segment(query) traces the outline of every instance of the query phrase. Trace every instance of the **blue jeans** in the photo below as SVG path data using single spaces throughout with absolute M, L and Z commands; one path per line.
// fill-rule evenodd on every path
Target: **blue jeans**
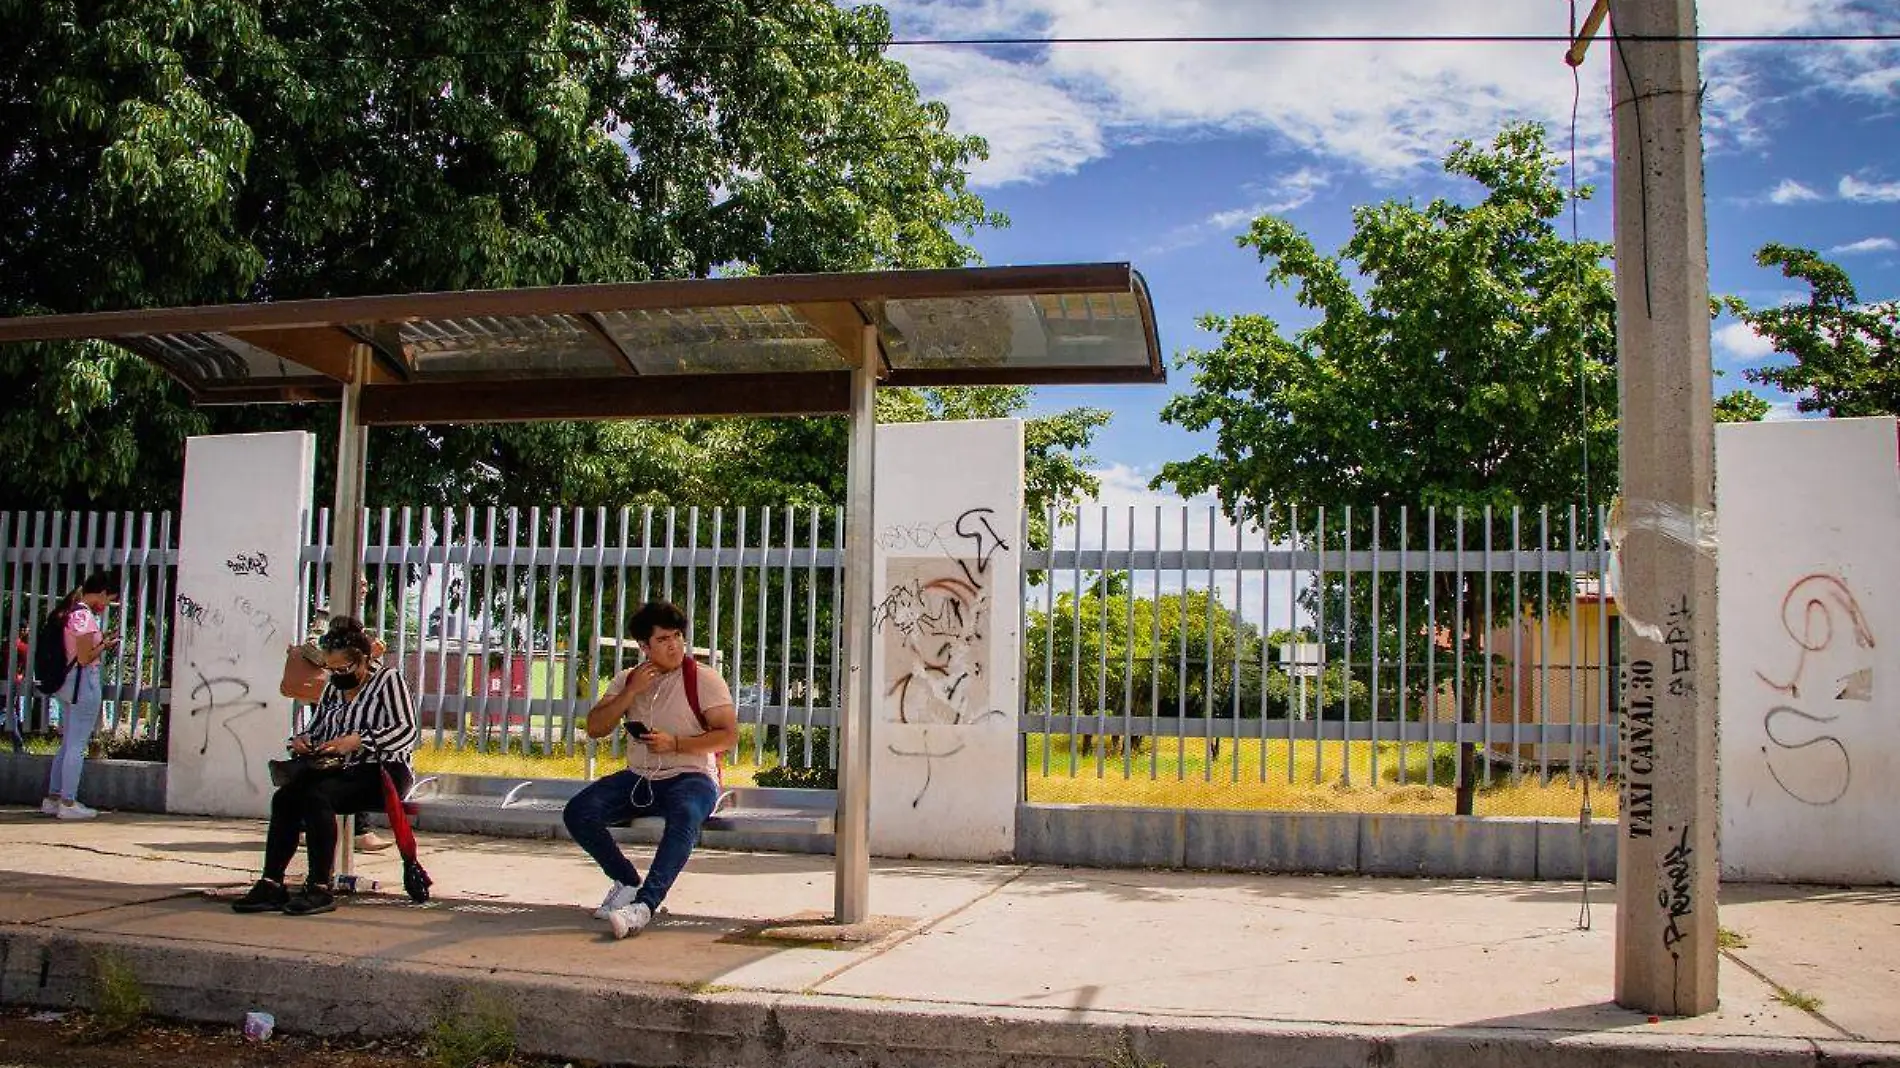
M 72 669 L 78 673 L 77 699 L 69 699 L 74 693 L 74 684 L 70 679 L 61 689 L 63 709 L 61 743 L 52 765 L 47 794 L 68 802 L 76 801 L 87 745 L 99 722 L 102 708 L 101 672 L 95 667 L 76 667 Z
M 657 781 L 649 780 L 630 770 L 619 770 L 591 784 L 570 800 L 564 810 L 564 824 L 572 837 L 610 879 L 639 888 L 636 899 L 656 912 L 699 841 L 702 826 L 718 802 L 718 787 L 710 777 L 692 772 Z M 665 828 L 644 881 L 612 837 L 610 828 L 650 814 L 665 819 Z

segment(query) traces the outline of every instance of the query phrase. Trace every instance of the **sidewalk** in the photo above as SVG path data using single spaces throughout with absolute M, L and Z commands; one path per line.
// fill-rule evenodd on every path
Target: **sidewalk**
M 1592 929 L 1578 930 L 1579 888 L 1569 884 L 1344 879 L 888 862 L 875 866 L 872 903 L 889 933 L 866 945 L 804 945 L 761 936 L 761 927 L 829 913 L 830 857 L 700 852 L 653 929 L 617 944 L 589 914 L 605 885 L 571 843 L 424 835 L 422 851 L 441 897 L 421 908 L 398 896 L 360 896 L 325 918 L 239 917 L 200 891 L 250 880 L 261 848 L 261 823 L 123 814 L 78 825 L 7 807 L 0 815 L 0 1000 L 56 1006 L 85 996 L 90 953 L 109 946 L 134 966 L 162 1014 L 236 1024 L 247 1008 L 273 1011 L 283 1029 L 320 1033 L 415 1033 L 445 997 L 485 989 L 516 1009 L 524 1051 L 601 1061 L 661 1065 L 1102 1065 L 1124 1039 L 1139 1056 L 1175 1068 L 1244 1064 L 1815 1064 L 1826 1058 L 1900 1066 L 1900 889 L 1724 887 L 1721 923 L 1747 940 L 1723 960 L 1721 1011 L 1708 1017 L 1653 1022 L 1612 1005 L 1613 887 L 1595 886 Z M 398 885 L 398 860 L 391 854 L 360 857 L 359 872 Z M 1776 1001 L 1775 986 L 1820 999 L 1814 1012 Z

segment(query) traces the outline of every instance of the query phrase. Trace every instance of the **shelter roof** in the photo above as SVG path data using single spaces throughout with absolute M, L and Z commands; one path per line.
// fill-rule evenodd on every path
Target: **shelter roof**
M 372 347 L 373 361 L 362 392 L 362 421 L 389 424 L 710 415 L 796 415 L 846 412 L 850 375 L 867 326 L 875 329 L 882 384 L 900 386 L 1152 383 L 1165 380 L 1151 301 L 1142 277 L 1129 264 L 1076 264 L 724 278 L 350 297 L 0 319 L 0 341 L 107 340 L 152 360 L 181 382 L 200 404 L 295 402 L 338 398 L 359 344 Z

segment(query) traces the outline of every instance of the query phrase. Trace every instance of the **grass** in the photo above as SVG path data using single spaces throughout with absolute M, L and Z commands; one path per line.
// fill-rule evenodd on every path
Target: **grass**
M 1440 814 L 1453 811 L 1456 792 L 1442 776 L 1444 767 L 1455 763 L 1455 745 L 1324 742 L 1246 739 L 1238 744 L 1239 774 L 1235 776 L 1235 742 L 1226 739 L 1216 760 L 1203 740 L 1163 739 L 1147 742 L 1139 753 L 1124 755 L 1072 750 L 1068 736 L 1027 736 L 1027 796 L 1031 802 L 1180 808 Z M 435 745 L 429 733 L 414 759 L 418 773 L 580 779 L 590 776 L 582 746 L 570 753 L 539 754 L 539 734 L 526 754 L 518 735 L 506 753 L 497 745 Z M 1550 782 L 1540 782 L 1533 769 L 1514 785 L 1500 768 L 1493 786 L 1480 788 L 1474 805 L 1479 815 L 1575 818 L 1584 797 L 1581 780 L 1553 773 Z M 723 769 L 727 786 L 751 786 L 758 772 L 777 763 L 769 745 L 764 763 L 758 760 L 757 727 L 741 726 L 740 763 Z M 1591 783 L 1592 814 L 1608 819 L 1617 815 L 1615 784 Z M 621 759 L 604 746 L 598 749 L 594 776 L 617 767 Z M 1437 785 L 1425 782 L 1436 753 Z
M 1806 1013 L 1815 1014 L 1821 1010 L 1823 1001 L 1817 996 L 1775 985 L 1773 997 L 1779 1002 Z
M 1104 1068 L 1168 1068 L 1163 1062 L 1148 1060 L 1136 1051 L 1127 1036 L 1123 1035 L 1103 1063 Z
M 121 957 L 109 952 L 100 952 L 92 958 L 92 1007 L 84 1032 L 86 1039 L 97 1042 L 115 1039 L 129 1033 L 140 1024 L 150 1010 L 150 1001 L 142 984 L 133 970 Z
M 506 1004 L 490 995 L 474 994 L 443 1003 L 432 1016 L 426 1040 L 428 1057 L 439 1068 L 502 1068 L 512 1063 L 517 1049 L 514 1014 Z
M 1748 948 L 1749 943 L 1745 934 L 1726 927 L 1718 927 L 1717 947 L 1722 950 L 1736 950 Z

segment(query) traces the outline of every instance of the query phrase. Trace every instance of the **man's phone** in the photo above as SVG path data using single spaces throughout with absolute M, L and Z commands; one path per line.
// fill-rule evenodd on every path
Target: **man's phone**
M 628 736 L 636 741 L 650 732 L 648 728 L 642 721 L 626 721 L 622 724 Z

